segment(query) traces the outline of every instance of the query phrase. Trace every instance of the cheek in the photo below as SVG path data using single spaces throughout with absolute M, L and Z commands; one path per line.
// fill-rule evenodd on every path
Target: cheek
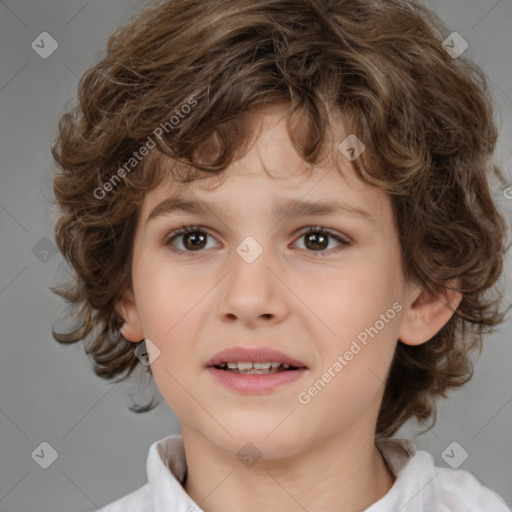
M 166 345 L 182 322 L 187 322 L 189 314 L 193 311 L 194 307 L 201 299 L 207 288 L 201 279 L 176 270 L 163 250 L 161 253 L 151 255 L 149 251 L 139 259 L 134 267 L 134 284 L 136 291 L 141 318 L 144 328 L 144 332 L 148 337 L 160 340 Z
M 320 358 L 311 377 L 303 388 L 298 407 L 304 407 L 304 412 L 310 417 L 323 418 L 326 428 L 339 429 L 339 423 L 352 421 L 370 409 L 368 404 L 375 403 L 376 411 L 384 389 L 388 370 L 392 361 L 396 345 L 400 312 L 400 304 L 391 294 L 379 293 L 372 289 L 370 280 L 363 280 L 364 284 L 369 286 L 365 291 L 357 286 L 349 286 L 346 282 L 346 294 L 336 294 L 337 300 L 325 301 L 329 315 L 326 322 L 335 335 L 328 333 L 316 338 Z
M 392 268 L 388 268 L 380 262 L 369 259 L 352 265 L 348 268 L 342 269 L 325 280 L 316 292 L 308 291 L 308 302 L 312 300 L 319 313 L 321 318 L 326 318 L 326 324 L 339 335 L 349 329 L 359 326 L 360 330 L 372 324 L 400 297 L 395 274 Z
M 319 313 L 325 327 L 318 341 L 321 354 L 322 372 L 335 362 L 338 355 L 346 355 L 347 368 L 342 371 L 349 375 L 356 368 L 351 378 L 357 379 L 372 376 L 372 370 L 377 377 L 383 378 L 392 359 L 397 340 L 400 312 L 403 308 L 401 303 L 402 297 L 400 293 L 400 278 L 396 271 L 396 256 L 388 257 L 361 258 L 358 265 L 340 271 L 336 278 L 325 282 L 321 292 L 308 297 L 317 301 L 310 307 Z
M 155 382 L 166 402 L 180 417 L 185 414 L 190 406 L 190 396 L 186 391 L 194 388 L 191 376 L 201 364 L 194 341 L 200 324 L 196 316 L 200 310 L 198 306 L 208 287 L 199 279 L 189 279 L 173 270 L 171 266 L 154 258 L 144 277 L 139 283 L 139 292 L 141 307 L 141 317 L 144 327 L 144 333 L 159 348 L 158 356 L 150 363 Z

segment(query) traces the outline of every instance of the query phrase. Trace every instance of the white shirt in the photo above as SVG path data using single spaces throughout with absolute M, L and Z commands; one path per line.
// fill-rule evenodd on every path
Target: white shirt
M 491 490 L 480 484 L 474 476 L 467 471 L 435 467 L 432 455 L 425 451 L 417 451 L 415 444 L 410 440 L 390 438 L 376 440 L 376 445 L 396 479 L 393 486 L 385 496 L 363 512 L 511 512 L 503 500 Z M 147 461 L 147 484 L 102 508 L 101 512 L 204 512 L 199 505 L 194 502 L 182 486 L 187 470 L 183 440 L 181 435 L 171 435 L 151 444 Z

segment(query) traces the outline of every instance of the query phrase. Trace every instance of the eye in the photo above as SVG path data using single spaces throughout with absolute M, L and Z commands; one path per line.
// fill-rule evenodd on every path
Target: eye
M 349 240 L 336 233 L 335 233 L 328 229 L 314 226 L 310 226 L 303 231 L 299 237 L 299 240 L 304 238 L 306 249 L 310 252 L 314 252 L 313 256 L 324 256 L 338 252 L 344 248 L 342 247 L 350 244 Z M 325 250 L 329 244 L 329 239 L 337 241 L 339 245 L 333 249 Z
M 344 246 L 350 245 L 350 241 L 342 236 L 327 229 L 315 226 L 308 226 L 299 236 L 299 240 L 304 238 L 306 251 L 313 253 L 313 256 L 322 256 L 331 254 L 342 250 Z M 166 240 L 165 245 L 169 246 L 174 252 L 180 255 L 185 255 L 197 256 L 193 253 L 200 253 L 202 249 L 208 248 L 208 237 L 213 238 L 205 229 L 200 226 L 185 226 L 172 232 Z M 333 249 L 326 250 L 329 245 L 329 239 L 338 242 L 338 246 Z M 178 248 L 175 245 L 175 241 L 179 242 L 182 247 Z
M 175 252 L 179 254 L 186 252 L 190 253 L 193 252 L 197 252 L 205 248 L 207 238 L 211 236 L 200 226 L 185 226 L 172 232 L 167 239 L 166 244 Z M 173 244 L 174 240 L 177 240 L 181 242 L 184 249 L 177 249 Z

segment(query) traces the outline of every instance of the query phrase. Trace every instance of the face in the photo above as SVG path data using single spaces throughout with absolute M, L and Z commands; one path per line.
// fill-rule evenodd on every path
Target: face
M 284 111 L 276 110 L 258 114 L 265 129 L 247 154 L 224 171 L 225 176 L 216 183 L 196 181 L 186 185 L 164 182 L 145 196 L 136 231 L 132 266 L 133 302 L 125 301 L 122 314 L 127 321 L 123 334 L 134 342 L 146 337 L 152 371 L 159 390 L 184 427 L 195 432 L 229 452 L 235 453 L 249 440 L 269 459 L 293 454 L 341 432 L 373 432 L 387 376 L 399 335 L 406 298 L 406 285 L 402 272 L 399 239 L 389 197 L 382 190 L 360 182 L 352 171 L 349 161 L 339 151 L 334 160 L 309 168 L 294 149 L 286 131 Z M 307 369 L 295 372 L 295 377 L 269 389 L 246 391 L 232 388 L 219 380 L 205 365 L 216 353 L 232 347 L 271 347 L 303 363 Z M 177 197 L 202 204 L 202 213 L 162 207 L 163 200 Z M 299 210 L 306 202 L 335 206 L 331 213 Z M 340 124 L 333 129 L 334 148 L 348 136 Z M 296 209 L 273 213 L 275 203 L 296 204 Z M 192 226 L 188 233 L 176 233 L 182 226 Z

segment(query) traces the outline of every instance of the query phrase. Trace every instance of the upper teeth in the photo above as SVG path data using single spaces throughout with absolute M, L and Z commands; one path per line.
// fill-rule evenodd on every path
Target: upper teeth
M 285 368 L 289 368 L 290 366 L 289 364 L 276 362 L 264 362 L 260 363 L 256 362 L 226 362 L 228 363 L 223 363 L 218 366 L 226 366 L 230 369 L 246 370 L 250 370 L 251 368 L 258 369 L 263 369 L 267 370 L 271 368 L 278 368 L 281 364 Z

